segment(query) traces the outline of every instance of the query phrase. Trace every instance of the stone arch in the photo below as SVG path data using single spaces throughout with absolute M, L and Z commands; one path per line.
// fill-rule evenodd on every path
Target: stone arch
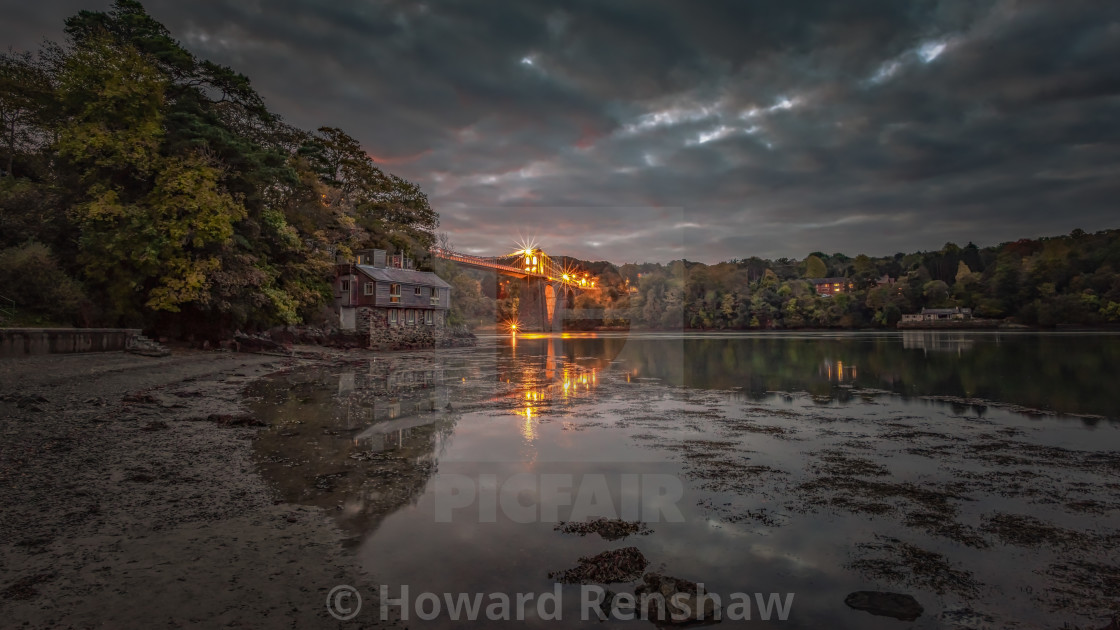
M 550 282 L 545 285 L 544 293 L 546 310 L 546 319 L 549 324 L 555 321 L 554 317 L 556 312 L 557 300 L 556 290 Z

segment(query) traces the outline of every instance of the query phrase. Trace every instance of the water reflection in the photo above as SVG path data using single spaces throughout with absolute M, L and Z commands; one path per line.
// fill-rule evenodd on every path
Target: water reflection
M 610 365 L 600 358 L 577 357 L 573 348 L 565 350 L 562 338 L 529 337 L 533 350 L 519 355 L 513 341 L 482 352 L 447 356 L 424 354 L 380 357 L 331 370 L 321 369 L 284 374 L 253 389 L 254 412 L 272 425 L 256 440 L 259 467 L 285 500 L 336 510 L 342 527 L 363 534 L 373 530 L 385 515 L 413 502 L 438 468 L 439 455 L 463 414 L 478 409 L 496 409 L 519 417 L 518 432 L 523 443 L 518 455 L 526 462 L 536 462 L 541 423 L 557 412 L 593 394 L 599 382 L 599 373 Z
M 565 338 L 555 335 L 519 335 L 524 339 L 522 354 L 518 357 L 517 346 L 517 335 L 511 335 L 508 339 L 508 346 L 500 345 L 497 350 L 500 358 L 497 374 L 498 380 L 515 386 L 513 392 L 499 396 L 511 399 L 522 399 L 515 412 L 528 420 L 539 418 L 542 412 L 555 404 L 569 403 L 581 394 L 587 394 L 597 386 L 599 370 L 610 365 L 599 357 L 587 357 L 578 362 L 574 349 L 564 352 Z M 528 353 L 524 348 L 528 344 Z
M 933 331 L 902 331 L 903 349 L 919 349 L 925 352 L 944 352 L 955 353 L 959 356 L 972 349 L 975 343 L 975 339 L 967 334 L 960 333 Z M 996 337 L 997 343 L 1000 337 Z
M 671 575 L 703 581 L 716 593 L 759 589 L 798 593 L 797 617 L 789 627 L 891 628 L 887 621 L 854 614 L 842 602 L 853 589 L 893 589 L 916 593 L 930 612 L 923 627 L 938 626 L 938 611 L 975 605 L 971 597 L 937 594 L 933 588 L 875 580 L 851 568 L 852 559 L 886 540 L 905 540 L 966 567 L 995 594 L 1036 588 L 1049 556 L 1002 545 L 990 525 L 993 513 L 1037 515 L 1068 529 L 1087 529 L 1116 515 L 1104 481 L 1117 468 L 1114 456 L 1070 450 L 1109 447 L 1116 436 L 1057 418 L 1035 423 L 1005 410 L 953 400 L 943 405 L 920 398 L 965 395 L 1013 404 L 1116 415 L 1116 401 L 1104 394 L 1118 352 L 1117 337 L 938 335 L 899 335 L 524 335 L 495 338 L 479 349 L 380 356 L 333 369 L 305 370 L 282 375 L 257 390 L 257 413 L 271 425 L 255 443 L 260 469 L 284 500 L 326 508 L 355 539 L 359 561 L 382 581 L 434 592 L 547 592 L 554 586 L 546 573 L 615 546 L 594 536 L 566 537 L 553 530 L 556 519 L 533 523 L 489 522 L 472 513 L 452 524 L 435 519 L 434 486 L 440 475 L 505 478 L 518 473 L 617 474 L 635 463 L 685 479 L 684 522 L 657 522 L 652 536 L 628 540 Z M 993 614 L 1028 619 L 1036 602 L 983 596 L 978 605 Z M 962 415 L 987 412 L 984 423 Z M 902 396 L 877 396 L 871 390 L 889 390 Z M 978 538 L 992 548 L 965 545 Z M 1049 466 L 1047 474 L 1022 474 Z
M 856 380 L 858 376 L 858 367 L 851 364 L 845 365 L 844 360 L 839 360 L 825 359 L 821 364 L 818 370 L 818 375 L 823 375 L 828 381 L 832 382 L 843 383 L 846 377 L 849 382 Z
M 736 334 L 675 336 L 647 334 L 571 336 L 563 340 L 566 354 L 577 357 L 602 357 L 615 368 L 627 371 L 629 379 L 652 379 L 677 386 L 740 391 L 759 400 L 773 392 L 806 392 L 820 399 L 848 402 L 862 390 L 885 390 L 907 397 L 959 398 L 971 404 L 987 401 L 1064 414 L 1120 418 L 1120 399 L 1111 394 L 1116 365 L 1120 363 L 1120 336 L 1113 334 L 1012 333 L 907 331 L 900 333 L 801 334 Z M 521 339 L 518 354 L 543 353 L 544 339 Z
M 261 433 L 257 441 L 258 462 L 263 475 L 273 483 L 284 500 L 331 509 L 338 513 L 340 525 L 355 533 L 371 532 L 385 515 L 409 503 L 420 493 L 435 470 L 437 455 L 459 416 L 451 408 L 445 367 L 411 363 L 391 367 L 374 359 L 364 369 L 320 370 L 287 374 L 259 385 L 253 392 L 255 413 L 271 419 L 272 428 Z

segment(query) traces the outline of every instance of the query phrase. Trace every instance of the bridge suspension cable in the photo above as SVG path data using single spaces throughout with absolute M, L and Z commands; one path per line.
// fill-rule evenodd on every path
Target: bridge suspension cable
M 430 250 L 433 256 L 472 267 L 497 271 L 505 274 L 544 279 L 561 283 L 574 288 L 594 288 L 595 281 L 588 278 L 587 274 L 579 275 L 564 269 L 541 249 L 527 249 L 502 257 L 484 257 L 461 253 L 433 246 Z

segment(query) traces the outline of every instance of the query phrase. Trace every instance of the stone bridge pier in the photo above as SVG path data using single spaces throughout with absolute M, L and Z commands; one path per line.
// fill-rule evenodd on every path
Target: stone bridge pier
M 519 313 L 522 329 L 546 332 L 551 331 L 558 332 L 562 331 L 564 312 L 574 307 L 574 290 L 563 283 L 533 278 L 526 278 L 521 288 Z

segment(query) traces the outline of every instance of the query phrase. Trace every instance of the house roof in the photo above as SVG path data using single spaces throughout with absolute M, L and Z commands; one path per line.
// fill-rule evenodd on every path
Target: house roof
M 413 285 L 432 286 L 451 289 L 450 285 L 435 273 L 410 269 L 390 268 L 381 268 L 368 265 L 355 265 L 355 267 L 365 275 L 377 281 Z

